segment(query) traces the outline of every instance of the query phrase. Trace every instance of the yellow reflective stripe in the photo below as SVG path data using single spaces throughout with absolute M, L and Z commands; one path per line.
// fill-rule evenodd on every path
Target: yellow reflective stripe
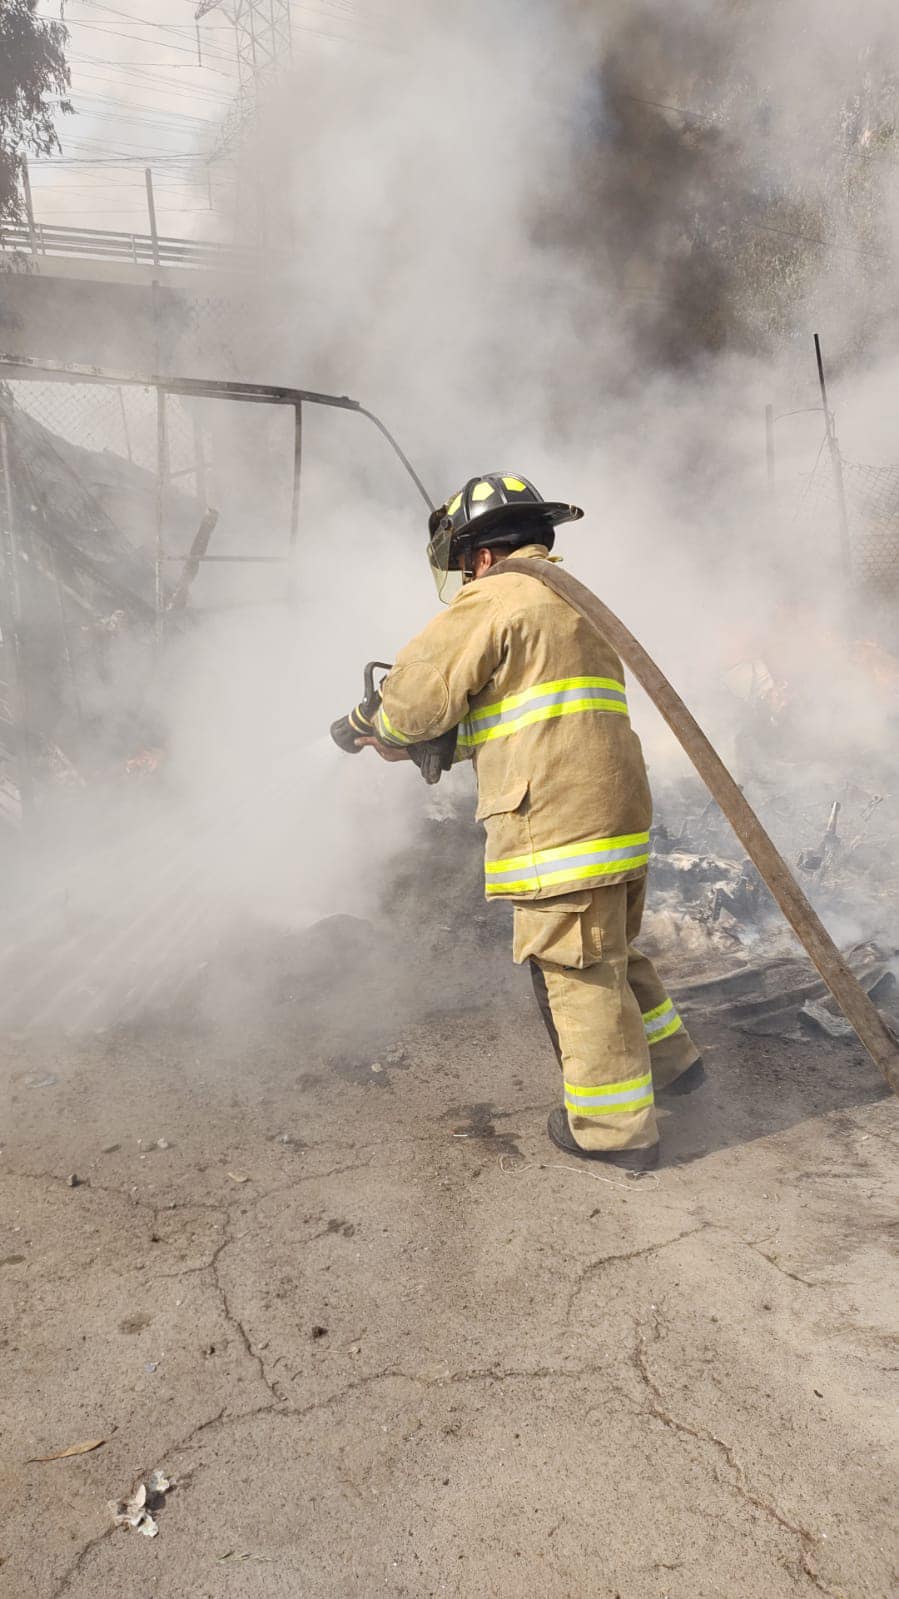
M 415 740 L 393 728 L 385 709 L 382 704 L 378 711 L 376 721 L 378 734 L 384 742 L 393 743 L 400 745 L 407 745 L 415 742 Z
M 574 677 L 540 683 L 516 695 L 510 696 L 498 702 L 470 711 L 468 720 L 473 723 L 491 716 L 512 710 L 529 702 L 536 698 L 564 690 L 582 688 L 605 688 L 624 694 L 625 685 L 615 680 L 601 677 Z
M 485 868 L 487 872 L 502 872 L 520 867 L 535 869 L 542 864 L 594 852 L 623 849 L 633 845 L 645 844 L 648 854 L 649 832 L 645 831 L 631 834 L 559 846 L 525 855 L 487 862 Z
M 632 870 L 648 864 L 649 854 L 622 861 L 600 863 L 585 867 L 540 873 L 539 882 L 532 878 L 498 884 L 493 884 L 488 880 L 485 887 L 486 896 L 525 893 L 563 882 L 588 880 Z
M 535 723 L 583 711 L 613 712 L 628 716 L 628 706 L 619 702 L 592 699 L 566 702 L 533 710 L 510 722 L 504 722 L 492 728 L 462 735 L 460 740 L 467 746 L 476 746 L 486 742 L 510 736 Z
M 669 997 L 655 1008 L 643 1014 L 643 1020 L 644 1024 L 649 1024 L 658 1019 L 673 1008 L 673 1004 Z
M 652 1083 L 652 1072 L 647 1072 L 631 1079 L 599 1085 L 574 1084 L 564 1080 L 564 1089 L 566 1094 L 575 1098 L 582 1097 L 588 1097 L 607 1096 L 639 1088 L 649 1088 Z
M 682 1021 L 672 1001 L 667 997 L 663 1003 L 643 1015 L 644 1028 L 648 1043 L 652 1046 L 671 1036 L 683 1027 Z

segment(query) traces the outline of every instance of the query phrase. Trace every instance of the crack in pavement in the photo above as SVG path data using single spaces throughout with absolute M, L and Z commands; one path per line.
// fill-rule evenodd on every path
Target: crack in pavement
M 283 1404 L 285 1399 L 269 1376 L 263 1357 L 254 1347 L 241 1319 L 232 1309 L 227 1290 L 222 1282 L 219 1270 L 219 1261 L 223 1253 L 237 1241 L 230 1229 L 230 1216 L 227 1225 L 227 1235 L 213 1253 L 207 1268 L 211 1274 L 214 1285 L 220 1300 L 223 1314 L 226 1320 L 236 1331 L 248 1358 L 256 1365 L 259 1378 L 276 1404 Z
M 297 1420 L 334 1408 L 356 1393 L 383 1382 L 398 1381 L 430 1389 L 453 1385 L 515 1381 L 582 1381 L 586 1376 L 601 1377 L 609 1389 L 634 1404 L 634 1398 L 616 1386 L 607 1366 L 590 1365 L 564 1369 L 543 1366 L 531 1368 L 464 1368 L 435 1375 L 409 1372 L 393 1365 L 354 1379 L 329 1395 L 300 1406 L 291 1403 L 283 1393 L 231 1301 L 220 1270 L 220 1262 L 226 1250 L 276 1218 L 258 1219 L 258 1208 L 273 1196 L 288 1195 L 312 1182 L 369 1167 L 378 1151 L 374 1145 L 368 1157 L 318 1172 L 298 1174 L 287 1183 L 254 1197 L 251 1226 L 235 1235 L 236 1213 L 246 1196 L 235 1195 L 231 1205 L 194 1202 L 164 1205 L 137 1198 L 126 1190 L 98 1185 L 96 1190 L 151 1212 L 154 1222 L 174 1209 L 212 1211 L 224 1218 L 225 1233 L 206 1262 L 175 1273 L 151 1274 L 167 1278 L 210 1272 L 226 1322 L 233 1328 L 268 1397 L 267 1402 L 232 1414 L 224 1407 L 162 1453 L 171 1456 L 193 1447 L 206 1433 L 263 1416 L 281 1416 Z M 843 1591 L 829 1586 L 818 1574 L 814 1561 L 815 1533 L 793 1521 L 752 1487 L 730 1444 L 709 1430 L 673 1416 L 649 1367 L 647 1330 L 636 1323 L 637 1341 L 630 1360 L 651 1400 L 638 1409 L 674 1431 L 711 1446 L 721 1454 L 734 1477 L 731 1485 L 742 1498 L 801 1541 L 800 1569 L 818 1591 L 835 1599 L 846 1599 Z M 706 1230 L 720 1231 L 762 1257 L 768 1264 L 807 1287 L 821 1287 L 778 1265 L 757 1243 L 716 1222 L 703 1221 L 673 1237 L 629 1251 L 593 1259 L 584 1266 L 570 1291 L 565 1318 L 567 1323 L 575 1311 L 577 1299 L 587 1282 L 609 1265 L 655 1254 Z M 63 1599 L 86 1559 L 116 1528 L 110 1527 L 89 1539 L 63 1574 L 50 1599 Z M 8 1172 L 3 1174 L 62 1185 L 66 1179 L 51 1173 Z M 658 1313 L 654 1314 L 652 1343 L 659 1340 L 661 1323 Z
M 782 1265 L 775 1255 L 769 1253 L 758 1244 L 751 1240 L 738 1238 L 738 1241 L 783 1275 L 792 1280 L 810 1289 L 828 1288 L 835 1285 L 831 1282 L 825 1281 L 812 1281 Z
M 813 1281 L 808 1279 L 780 1264 L 776 1256 L 767 1252 L 762 1246 L 762 1240 L 746 1238 L 736 1230 L 719 1222 L 707 1222 L 706 1224 L 710 1230 L 718 1232 L 750 1250 L 783 1275 L 810 1289 L 830 1288 L 838 1285 L 831 1280 Z
M 667 1239 L 626 1252 L 615 1253 L 599 1257 L 587 1263 L 579 1273 L 569 1293 L 564 1319 L 567 1326 L 573 1314 L 576 1301 L 589 1278 L 611 1264 L 629 1261 L 654 1254 L 707 1230 L 712 1224 L 703 1220 L 698 1225 Z
M 134 1208 L 147 1209 L 156 1220 L 163 1213 L 171 1214 L 180 1211 L 209 1211 L 220 1214 L 228 1212 L 229 1206 L 224 1203 L 199 1200 L 170 1200 L 164 1202 L 138 1197 L 137 1186 L 125 1188 L 95 1182 L 91 1176 L 85 1176 L 74 1188 L 117 1198 Z M 36 1172 L 14 1169 L 7 1166 L 0 1174 L 0 1181 L 17 1179 L 50 1184 L 70 1188 L 68 1177 L 52 1172 Z
M 331 1168 L 323 1172 L 308 1173 L 295 1177 L 289 1182 L 253 1196 L 252 1205 L 254 1220 L 258 1226 L 269 1225 L 283 1213 L 283 1209 L 275 1212 L 263 1222 L 259 1222 L 256 1213 L 260 1206 L 272 1198 L 288 1195 L 301 1186 L 317 1180 L 324 1181 L 336 1176 L 370 1168 L 378 1151 L 378 1146 L 372 1146 L 372 1151 L 368 1160 L 355 1162 Z
M 73 1561 L 63 1574 L 58 1584 L 53 1591 L 49 1599 L 60 1599 L 70 1588 L 71 1584 L 84 1562 L 92 1551 L 119 1529 L 114 1525 L 110 1525 L 89 1539 L 81 1548 Z
M 631 1363 L 649 1395 L 646 1411 L 671 1430 L 717 1448 L 733 1474 L 731 1485 L 738 1495 L 800 1541 L 800 1568 L 818 1590 L 834 1599 L 847 1599 L 843 1591 L 833 1588 L 821 1578 L 814 1565 L 813 1551 L 819 1542 L 818 1536 L 799 1523 L 792 1520 L 774 1503 L 752 1487 L 732 1445 L 707 1428 L 675 1417 L 665 1404 L 662 1390 L 651 1372 L 648 1361 L 648 1340 L 644 1323 L 635 1322 L 636 1341 L 631 1356 Z M 654 1307 L 651 1320 L 654 1344 L 659 1341 L 661 1333 L 661 1315 Z
M 90 1553 L 103 1542 L 121 1530 L 113 1523 L 87 1540 L 62 1576 L 49 1599 L 60 1599 L 69 1589 L 74 1578 Z M 224 1408 L 217 1415 L 201 1425 L 200 1429 L 193 1429 L 189 1437 L 196 1431 L 213 1425 L 225 1415 Z M 177 1452 L 183 1446 L 180 1442 L 158 1454 L 156 1458 L 162 1459 Z M 145 1479 L 151 1469 L 145 1465 L 134 1475 L 133 1482 L 135 1484 Z
M 226 1307 L 226 1315 L 241 1337 L 248 1357 L 256 1363 L 271 1401 L 230 1415 L 225 1408 L 195 1426 L 161 1453 L 160 1458 L 172 1459 L 194 1448 L 200 1439 L 210 1433 L 236 1427 L 261 1417 L 294 1422 L 337 1407 L 352 1395 L 383 1382 L 395 1381 L 429 1389 L 467 1384 L 549 1380 L 582 1382 L 588 1376 L 602 1377 L 611 1390 L 633 1405 L 633 1398 L 614 1383 L 606 1366 L 589 1364 L 567 1369 L 543 1366 L 528 1368 L 464 1368 L 437 1375 L 409 1372 L 393 1365 L 354 1379 L 324 1398 L 312 1400 L 307 1405 L 294 1405 L 284 1400 L 267 1376 L 261 1357 L 254 1349 L 239 1319 Z M 674 1417 L 664 1404 L 662 1392 L 648 1366 L 646 1331 L 637 1323 L 637 1342 L 630 1359 L 650 1397 L 650 1402 L 638 1408 L 676 1432 L 714 1446 L 721 1453 L 735 1476 L 731 1485 L 739 1495 L 801 1541 L 800 1570 L 827 1599 L 847 1599 L 844 1592 L 825 1583 L 814 1566 L 813 1550 L 819 1539 L 805 1527 L 793 1521 L 750 1485 L 731 1445 L 707 1429 Z M 111 1526 L 87 1540 L 54 1589 L 50 1599 L 63 1599 L 88 1556 L 117 1529 Z M 653 1320 L 654 1342 L 659 1338 L 660 1318 L 656 1311 Z M 208 1270 L 234 1239 L 225 1239 Z M 228 1305 L 225 1290 L 219 1286 L 224 1308 Z M 190 1480 L 198 1468 L 191 1467 L 187 1473 Z M 141 1471 L 134 1480 L 140 1480 L 146 1473 Z

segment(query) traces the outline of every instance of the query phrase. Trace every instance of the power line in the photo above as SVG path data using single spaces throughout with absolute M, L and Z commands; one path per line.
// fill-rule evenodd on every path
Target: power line
M 139 76 L 136 82 L 132 83 L 122 79 L 122 70 L 140 74 L 141 68 L 126 68 L 110 67 L 108 76 L 94 75 L 83 71 L 79 72 L 79 80 L 102 85 L 141 88 L 151 91 L 157 88 L 175 90 L 180 94 L 185 88 L 184 84 L 158 76 Z M 192 99 L 209 101 L 211 103 L 227 103 L 234 97 L 227 92 L 205 87 L 190 86 L 189 92 Z
M 217 128 L 219 124 L 215 118 L 191 118 L 184 114 L 172 113 L 168 119 L 161 114 L 157 114 L 150 108 L 137 108 L 133 111 L 122 111 L 82 110 L 81 114 L 94 121 L 99 120 L 111 121 L 118 125 L 141 125 L 154 131 L 169 132 L 187 136 L 204 128 Z M 185 126 L 187 122 L 195 123 L 195 127 Z
M 144 25 L 151 26 L 168 31 L 186 32 L 192 36 L 195 31 L 195 25 L 192 21 L 183 24 L 159 22 L 155 19 L 143 17 L 134 17 L 113 7 L 103 3 L 99 0 L 80 0 L 80 3 L 114 16 L 130 24 L 140 26 Z M 229 27 L 212 24 L 210 31 L 231 32 Z
M 77 26 L 98 32 L 108 37 L 116 37 L 124 39 L 131 44 L 139 43 L 154 46 L 161 44 L 164 48 L 184 54 L 196 56 L 196 49 L 163 40 L 139 38 L 108 27 L 100 23 L 71 19 L 66 22 L 67 27 Z M 227 53 L 213 49 L 207 53 L 220 60 L 230 60 L 231 56 Z M 39 15 L 37 19 L 46 23 L 58 20 Z M 150 26 L 160 26 L 155 23 Z
M 208 72 L 235 82 L 235 75 L 196 61 L 181 63 L 168 61 L 131 63 L 108 60 L 104 58 L 70 56 L 68 60 L 70 66 L 79 66 L 85 64 L 105 66 L 126 71 L 149 70 L 156 68 L 162 68 L 168 71 L 183 70 Z
M 29 160 L 29 168 L 48 166 L 54 167 L 65 166 L 97 166 L 125 164 L 145 166 L 147 154 L 154 156 L 154 152 L 144 152 L 144 154 L 119 154 L 107 156 L 39 157 Z M 162 166 L 177 162 L 201 162 L 205 165 L 216 156 L 216 152 L 155 152 L 154 159 Z M 103 147 L 102 141 L 94 141 L 80 139 L 73 141 L 78 144 L 91 143 L 98 143 Z

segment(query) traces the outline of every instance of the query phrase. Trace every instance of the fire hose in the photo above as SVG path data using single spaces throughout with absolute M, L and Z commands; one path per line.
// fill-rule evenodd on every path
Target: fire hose
M 572 576 L 550 563 L 509 558 L 492 567 L 485 577 L 510 571 L 537 578 L 561 597 L 611 644 L 627 667 L 642 686 L 678 740 L 739 839 L 773 897 L 843 1013 L 893 1092 L 899 1094 L 899 1043 L 863 989 L 794 878 L 788 866 L 710 742 L 678 694 L 634 635 L 599 598 Z

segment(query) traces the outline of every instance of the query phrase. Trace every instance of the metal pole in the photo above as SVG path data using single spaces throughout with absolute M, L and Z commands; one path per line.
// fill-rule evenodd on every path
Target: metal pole
M 38 254 L 37 238 L 29 167 L 27 157 L 23 154 L 21 158 L 21 165 L 26 213 L 32 255 Z
M 774 423 L 774 406 L 768 403 L 765 407 L 766 454 L 767 481 L 769 496 L 773 504 L 775 493 L 775 446 Z
M 849 532 L 842 464 L 836 435 L 834 418 L 829 408 L 820 339 L 816 332 L 814 340 L 820 388 L 825 419 L 826 435 L 833 473 L 838 515 L 841 566 L 843 578 L 848 582 L 851 577 L 851 556 Z
M 10 464 L 7 419 L 0 416 L 0 453 L 4 482 L 5 527 L 0 542 L 4 581 L 0 591 L 0 632 L 8 661 L 8 684 L 21 809 L 23 824 L 33 816 L 34 789 L 28 740 L 26 692 L 21 639 L 19 628 L 21 617 L 21 597 L 19 584 L 13 491 Z
M 46 546 L 48 564 L 53 581 L 64 656 L 69 675 L 73 704 L 79 728 L 83 732 L 84 720 L 75 660 L 71 642 L 71 636 L 65 608 L 65 601 L 54 547 L 48 538 Z
M 297 571 L 298 536 L 302 464 L 303 425 L 302 404 L 297 403 L 294 408 L 294 449 L 292 495 L 290 520 L 288 598 L 290 602 L 295 602 L 298 596 Z
M 198 419 L 195 414 L 192 418 L 193 441 L 195 464 L 194 468 L 196 497 L 205 507 L 208 503 L 208 491 L 203 443 L 202 430 Z
M 156 391 L 157 397 L 156 525 L 155 580 L 155 634 L 157 643 L 161 643 L 164 632 L 165 606 L 164 575 L 164 565 L 166 557 L 164 533 L 168 470 L 168 456 L 166 422 L 166 393 L 159 384 Z
M 145 170 L 145 175 L 148 209 L 153 261 L 154 266 L 160 265 L 159 245 L 152 172 L 148 166 Z
M 133 457 L 129 430 L 122 386 L 120 384 L 117 389 L 119 400 L 124 438 L 128 461 L 133 462 Z

